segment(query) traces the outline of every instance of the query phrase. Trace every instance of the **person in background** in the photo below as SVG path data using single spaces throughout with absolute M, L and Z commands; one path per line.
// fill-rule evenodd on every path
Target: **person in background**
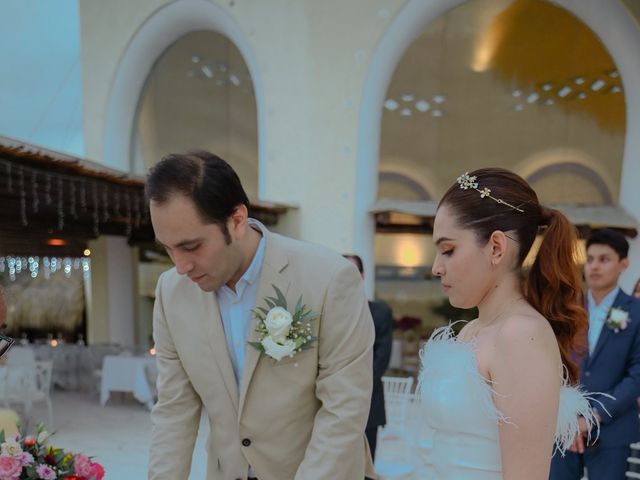
M 599 432 L 589 430 L 583 419 L 579 418 L 580 430 L 570 451 L 563 457 L 559 455 L 554 456 L 550 479 L 555 480 L 581 480 L 586 466 L 590 479 L 624 479 L 631 443 L 638 440 L 640 428 L 636 400 L 640 393 L 640 301 L 622 291 L 619 286 L 619 278 L 629 265 L 628 255 L 629 245 L 622 233 L 607 229 L 594 232 L 587 240 L 587 258 L 585 266 L 585 277 L 588 288 L 586 303 L 589 317 L 588 350 L 580 366 L 580 382 L 586 391 L 603 393 L 608 395 L 593 395 L 597 401 L 591 401 L 600 423 Z M 591 444 L 584 438 L 591 432 Z
M 10 349 L 14 342 L 15 341 L 11 338 L 1 334 L 1 332 L 6 327 L 5 320 L 6 322 L 7 308 L 6 302 L 2 290 L 0 287 L 0 358 Z
M 370 410 L 365 432 L 369 443 L 372 456 L 375 460 L 376 441 L 378 428 L 386 424 L 386 418 L 383 386 L 381 378 L 389 365 L 392 343 L 393 316 L 391 308 L 384 301 L 368 301 L 375 328 L 375 340 L 373 348 L 373 390 Z M 362 259 L 357 255 L 347 254 L 343 256 L 355 265 L 364 279 L 364 269 Z

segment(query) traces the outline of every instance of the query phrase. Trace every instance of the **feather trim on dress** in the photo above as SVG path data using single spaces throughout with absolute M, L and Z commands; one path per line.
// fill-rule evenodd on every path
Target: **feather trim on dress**
M 601 395 L 614 399 L 611 395 L 598 392 L 587 392 L 580 386 L 570 386 L 566 378 L 561 388 L 557 423 L 555 437 L 555 451 L 564 456 L 565 452 L 570 448 L 579 432 L 579 425 L 578 420 L 580 416 L 584 418 L 586 422 L 588 430 L 587 437 L 587 443 L 591 443 L 591 432 L 595 429 L 596 433 L 593 441 L 595 442 L 599 436 L 600 426 L 595 414 L 595 409 L 591 406 L 594 402 L 599 404 L 607 415 L 611 416 L 602 403 L 593 397 L 596 395 Z
M 481 375 L 478 370 L 476 356 L 473 342 L 458 341 L 452 327 L 454 323 L 436 329 L 420 351 L 421 369 L 416 390 L 416 395 L 421 396 L 422 388 L 433 383 L 434 379 L 443 374 L 443 370 L 464 372 L 465 376 L 472 385 L 472 391 L 479 393 L 485 412 L 489 418 L 499 423 L 506 423 L 516 426 L 495 405 L 492 395 L 501 395 L 492 388 L 492 382 Z M 571 386 L 565 378 L 561 387 L 554 443 L 555 451 L 563 455 L 570 447 L 579 431 L 578 419 L 581 415 L 585 419 L 588 429 L 588 442 L 591 442 L 591 431 L 596 430 L 594 442 L 598 437 L 600 428 L 592 404 L 597 402 L 609 416 L 609 413 L 593 395 L 602 395 L 614 399 L 611 395 L 597 392 L 591 393 L 578 386 Z
M 419 352 L 421 367 L 415 394 L 421 395 L 422 386 L 432 384 L 431 379 L 437 378 L 440 372 L 435 369 L 447 368 L 464 372 L 465 376 L 472 385 L 472 391 L 479 393 L 485 412 L 490 418 L 500 422 L 508 423 L 514 425 L 495 405 L 492 395 L 501 395 L 490 386 L 492 382 L 481 375 L 478 370 L 473 342 L 463 342 L 456 339 L 456 334 L 452 327 L 457 321 L 449 325 L 437 328 Z

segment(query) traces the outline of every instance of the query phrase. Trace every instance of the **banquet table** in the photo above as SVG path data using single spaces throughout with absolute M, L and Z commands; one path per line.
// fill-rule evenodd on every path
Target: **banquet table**
M 150 366 L 155 366 L 155 356 L 117 356 L 109 355 L 104 357 L 102 369 L 102 373 L 100 393 L 100 403 L 104 406 L 108 400 L 112 391 L 125 392 L 132 393 L 135 399 L 150 408 L 154 402 L 154 396 L 145 374 L 145 367 Z

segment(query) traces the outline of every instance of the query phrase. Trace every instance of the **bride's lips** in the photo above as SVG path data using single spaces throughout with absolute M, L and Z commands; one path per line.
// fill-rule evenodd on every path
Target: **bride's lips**
M 445 293 L 449 291 L 451 287 L 450 285 L 443 284 L 442 287 Z
M 193 282 L 197 283 L 198 282 L 206 276 L 204 275 L 200 275 L 202 276 L 190 277 L 190 278 Z

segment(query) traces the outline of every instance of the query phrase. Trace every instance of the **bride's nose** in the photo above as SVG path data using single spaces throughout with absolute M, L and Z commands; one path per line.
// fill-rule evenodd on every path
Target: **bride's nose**
M 442 263 L 438 260 L 437 256 L 432 266 L 432 275 L 437 277 L 441 277 L 444 273 L 444 269 Z

